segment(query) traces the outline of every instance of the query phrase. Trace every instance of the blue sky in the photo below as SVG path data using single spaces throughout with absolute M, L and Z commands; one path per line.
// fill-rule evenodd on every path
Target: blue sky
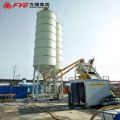
M 69 64 L 82 57 L 86 59 L 95 58 L 95 65 L 98 71 L 102 75 L 109 75 L 111 80 L 120 80 L 120 57 L 119 53 L 120 49 L 119 45 L 120 37 L 120 0 L 75 0 L 77 1 L 71 0 L 15 0 L 8 0 L 6 1 L 15 2 L 19 1 L 24 2 L 50 2 L 50 9 L 54 11 L 57 15 L 58 20 L 62 23 L 63 27 L 63 50 L 64 60 L 63 67 Z M 20 74 L 21 77 L 32 78 L 33 70 L 33 65 L 34 43 L 35 37 L 36 15 L 37 9 L 31 9 L 29 8 L 25 9 L 15 8 L 17 9 L 6 10 L 2 8 L 3 3 L 7 0 L 1 0 L 0 3 L 0 78 L 12 78 L 13 74 L 13 66 L 15 65 L 17 66 L 16 70 L 16 74 Z

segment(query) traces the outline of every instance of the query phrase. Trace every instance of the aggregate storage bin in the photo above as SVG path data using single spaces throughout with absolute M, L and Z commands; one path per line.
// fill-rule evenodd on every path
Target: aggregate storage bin
M 69 101 L 70 105 L 71 103 L 84 106 L 87 107 L 95 106 L 97 105 L 101 105 L 101 99 L 106 98 L 104 97 L 111 96 L 112 94 L 110 88 L 110 82 L 107 80 L 91 79 L 87 80 L 72 80 L 70 81 L 71 85 L 69 97 Z
M 0 94 L 17 94 L 13 97 L 12 98 L 18 99 L 23 98 L 27 98 L 27 93 L 28 87 L 26 86 L 0 86 Z

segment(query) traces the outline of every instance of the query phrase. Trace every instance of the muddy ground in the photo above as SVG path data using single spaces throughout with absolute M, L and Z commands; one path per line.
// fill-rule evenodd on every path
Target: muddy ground
M 87 109 L 86 109 L 82 107 L 78 107 L 71 110 L 69 110 L 68 106 L 67 101 L 63 100 L 56 101 L 52 101 L 45 99 L 43 99 L 38 101 L 28 100 L 30 101 L 20 100 L 8 102 L 0 103 L 0 120 L 90 120 L 91 117 L 96 110 L 95 108 Z M 101 118 L 97 117 L 93 120 L 101 120 L 99 119 Z

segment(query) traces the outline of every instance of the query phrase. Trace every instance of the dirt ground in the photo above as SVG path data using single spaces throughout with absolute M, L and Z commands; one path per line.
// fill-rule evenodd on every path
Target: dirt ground
M 64 100 L 54 101 L 46 100 L 32 101 L 32 100 L 28 102 L 29 101 L 20 100 L 18 101 L 8 102 L 0 103 L 0 120 L 90 120 L 90 119 L 92 115 L 96 110 L 95 108 L 93 109 L 87 109 L 79 107 L 74 109 L 75 110 L 70 110 L 68 109 L 68 105 L 66 101 Z M 99 119 L 101 118 L 97 117 L 93 120 L 101 120 Z

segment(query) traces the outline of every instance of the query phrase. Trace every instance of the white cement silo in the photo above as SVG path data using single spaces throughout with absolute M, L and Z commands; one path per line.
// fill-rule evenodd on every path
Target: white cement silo
M 56 22 L 56 67 L 57 69 L 61 69 L 62 67 L 63 58 L 62 49 L 62 25 L 58 22 Z
M 55 13 L 49 10 L 42 10 L 37 13 L 37 17 L 36 32 L 35 41 L 34 58 L 34 65 L 33 65 L 35 69 L 38 69 L 39 67 L 39 72 L 43 75 L 45 75 L 41 73 L 45 73 L 44 72 L 49 70 L 50 69 L 55 67 L 56 65 L 56 17 Z
M 39 80 L 41 80 L 41 74 L 42 76 L 42 80 L 43 88 L 41 88 L 43 92 L 48 94 L 48 92 L 52 94 L 53 94 L 50 89 L 51 83 L 53 84 L 54 94 L 54 96 L 58 96 L 58 92 L 62 91 L 64 90 L 59 90 L 62 89 L 63 83 L 62 81 L 60 89 L 58 87 L 58 82 L 60 82 L 57 78 L 57 70 L 60 70 L 62 67 L 62 46 L 62 27 L 60 23 L 56 22 L 56 17 L 55 13 L 45 8 L 37 13 L 36 28 L 35 40 L 34 57 L 34 61 L 33 65 L 34 69 L 33 78 L 33 89 L 32 94 L 34 98 L 34 95 L 38 97 L 39 95 L 39 84 L 40 84 Z M 51 76 L 52 74 L 52 79 L 46 80 L 47 76 Z M 37 84 L 37 88 L 35 88 L 35 84 Z M 35 94 L 35 90 L 37 91 Z M 51 71 L 52 70 L 54 71 Z

